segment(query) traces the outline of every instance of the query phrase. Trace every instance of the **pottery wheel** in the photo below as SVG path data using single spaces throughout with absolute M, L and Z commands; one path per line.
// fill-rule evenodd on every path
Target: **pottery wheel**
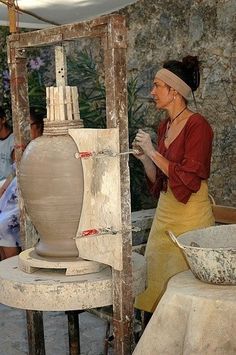
M 45 311 L 55 311 L 80 310 L 107 306 L 113 304 L 113 290 L 112 271 L 111 267 L 105 267 L 99 272 L 80 275 L 75 275 L 67 276 L 61 270 L 51 269 L 35 269 L 36 271 L 30 274 L 19 269 L 18 262 L 18 255 L 7 259 L 0 262 L 0 302 L 11 307 L 30 310 Z M 146 264 L 144 256 L 133 252 L 132 257 L 132 288 L 134 297 L 144 291 L 146 279 Z
M 65 275 L 79 275 L 99 272 L 100 271 L 107 266 L 107 265 L 93 261 L 86 260 L 78 257 L 72 258 L 48 258 L 39 256 L 36 252 L 34 248 L 30 248 L 20 253 L 18 257 L 18 265 L 20 270 L 29 273 L 33 273 L 40 269 L 56 269 L 65 270 Z

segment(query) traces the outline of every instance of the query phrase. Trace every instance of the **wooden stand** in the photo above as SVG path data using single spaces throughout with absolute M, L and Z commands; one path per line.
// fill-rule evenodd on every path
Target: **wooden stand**
M 69 332 L 70 354 L 79 355 L 79 340 L 78 317 L 79 312 L 93 308 L 107 306 L 113 304 L 113 288 L 111 267 L 107 267 L 98 272 L 88 274 L 67 276 L 63 273 L 57 270 L 38 269 L 34 273 L 28 274 L 20 270 L 18 266 L 18 256 L 4 260 L 0 264 L 0 302 L 8 306 L 27 310 L 29 342 L 29 354 L 45 354 L 44 336 L 43 332 L 42 311 L 67 311 Z M 137 253 L 133 253 L 132 258 L 133 269 L 132 282 L 132 291 L 134 296 L 145 290 L 146 271 L 145 258 Z
M 100 37 L 104 53 L 105 84 L 106 92 L 106 115 L 108 128 L 119 128 L 119 140 L 120 152 L 126 152 L 129 148 L 128 138 L 127 95 L 126 63 L 127 33 L 124 16 L 111 15 L 113 16 L 103 16 L 95 20 L 51 28 L 43 30 L 11 35 L 8 41 L 8 62 L 10 67 L 11 79 L 12 109 L 15 143 L 17 147 L 21 147 L 27 140 L 25 125 L 29 117 L 29 106 L 27 72 L 26 48 L 60 44 L 64 41 L 74 40 L 79 38 Z M 122 262 L 121 270 L 112 269 L 113 315 L 113 325 L 115 337 L 115 353 L 119 355 L 130 354 L 132 350 L 133 326 L 133 304 L 132 281 L 132 265 L 131 260 L 132 246 L 131 223 L 130 190 L 130 181 L 127 155 L 122 155 L 120 159 L 121 189 L 120 194 L 121 198 Z M 21 234 L 23 245 L 27 248 L 32 248 L 32 236 L 29 232 L 29 226 L 23 200 L 19 195 L 21 215 Z M 18 174 L 19 163 L 23 150 L 19 148 L 16 150 L 17 170 Z M 59 63 L 64 63 L 63 67 L 66 74 L 64 57 L 58 50 Z M 57 67 L 57 82 L 64 80 Z M 32 322 L 27 325 L 32 328 Z

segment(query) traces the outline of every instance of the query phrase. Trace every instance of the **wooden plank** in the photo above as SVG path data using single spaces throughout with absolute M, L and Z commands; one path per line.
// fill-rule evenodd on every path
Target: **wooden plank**
M 118 270 L 122 270 L 123 266 L 122 259 L 121 223 L 120 172 L 120 159 L 118 155 L 112 156 L 103 154 L 86 159 L 82 159 L 83 172 L 84 176 L 84 197 L 80 220 L 76 237 L 76 243 L 80 256 L 87 259 L 105 263 L 113 267 Z M 107 151 L 113 154 L 119 153 L 119 129 L 70 129 L 69 132 L 76 144 L 79 152 L 91 152 L 94 154 Z M 83 231 L 92 231 L 97 230 L 96 235 L 83 236 Z M 110 233 L 106 232 L 103 236 L 102 231 L 110 228 Z
M 60 121 L 60 117 L 59 102 L 59 88 L 57 87 L 53 87 L 53 99 L 54 115 L 54 120 L 56 121 Z
M 135 211 L 131 213 L 132 225 L 134 227 L 136 227 L 142 230 L 150 229 L 152 224 L 153 219 L 155 214 L 156 209 L 147 209 L 145 210 Z
M 11 46 L 13 48 L 25 48 L 39 46 L 50 45 L 60 43 L 63 41 L 78 39 L 78 38 L 101 37 L 105 36 L 107 32 L 107 24 L 109 21 L 110 17 L 115 18 L 123 16 L 115 15 L 110 16 L 103 16 L 96 19 L 90 21 L 59 26 L 40 30 L 36 31 L 23 33 L 19 34 L 14 34 L 10 36 Z
M 11 93 L 12 107 L 13 129 L 15 139 L 16 171 L 18 175 L 20 161 L 25 144 L 29 141 L 29 130 L 25 129 L 26 125 L 28 125 L 29 113 L 28 85 L 27 76 L 27 60 L 23 51 L 17 51 L 10 48 L 8 42 L 8 60 L 11 78 Z M 29 354 L 34 355 L 45 355 L 44 339 L 43 332 L 43 319 L 42 312 L 29 311 L 27 313 L 27 324 L 28 334 Z M 18 188 L 19 199 L 20 221 L 20 235 L 23 249 L 26 249 L 30 247 L 34 244 L 37 237 L 33 227 L 26 213 L 24 202 L 21 195 L 21 190 Z
M 231 207 L 220 205 L 212 205 L 213 213 L 215 220 L 217 223 L 228 224 L 235 224 L 236 222 L 236 207 Z
M 121 200 L 120 193 L 121 189 L 120 182 L 120 157 L 101 154 L 90 158 L 81 160 L 83 168 L 84 180 L 84 199 L 77 234 L 78 239 L 83 231 L 91 229 L 99 229 L 112 228 L 116 231 L 120 231 L 122 226 L 121 223 L 121 213 L 120 208 Z M 86 128 L 84 129 L 70 129 L 69 133 L 76 143 L 79 152 L 88 152 L 94 154 L 98 154 L 107 150 L 115 154 L 119 152 L 119 132 L 117 128 L 109 129 L 92 129 Z
M 60 121 L 64 121 L 65 119 L 65 107 L 66 109 L 65 104 L 65 87 L 63 86 L 59 86 L 58 89 L 58 101 L 59 113 Z
M 46 354 L 45 349 L 44 334 L 43 321 L 43 313 L 40 311 L 32 311 L 26 310 L 27 322 L 28 342 L 28 346 L 29 354 L 32 355 L 44 355 Z
M 55 63 L 56 81 L 56 86 L 66 86 L 67 84 L 67 65 L 65 51 L 64 46 L 56 46 L 55 49 Z
M 66 85 L 65 91 L 66 89 L 66 109 L 67 115 L 66 119 L 68 120 L 72 120 L 73 119 L 72 108 L 72 100 L 71 91 L 71 87 L 67 86 Z
M 141 245 L 147 242 L 151 227 L 155 213 L 155 209 L 147 209 L 149 210 L 144 210 L 133 212 L 131 213 L 133 231 L 132 234 L 132 245 L 135 246 Z
M 27 79 L 27 62 L 25 52 L 13 49 L 10 48 L 8 42 L 8 61 L 11 79 L 11 92 L 12 110 L 13 130 L 15 141 L 16 172 L 18 176 L 20 160 L 26 145 L 30 141 L 29 116 L 28 82 Z M 20 233 L 23 250 L 33 246 L 38 238 L 37 234 L 30 221 L 27 215 L 22 197 L 20 188 L 18 189 L 19 199 L 20 221 Z
M 48 116 L 49 121 L 55 121 L 55 111 L 54 96 L 54 87 L 49 87 L 49 97 L 50 107 L 50 111 L 49 118 Z
M 66 313 L 67 315 L 68 321 L 68 325 L 69 345 L 69 354 L 72 355 L 79 355 L 80 353 L 80 342 L 79 323 L 79 314 L 83 311 L 67 311 Z
M 115 235 L 109 234 L 92 236 L 77 238 L 76 240 L 76 244 L 79 251 L 79 255 L 86 260 L 90 260 L 95 261 L 106 264 L 112 266 L 116 270 L 123 270 L 122 255 L 122 237 L 120 233 Z
M 8 15 L 9 21 L 10 33 L 13 33 L 17 32 L 16 19 L 16 14 L 15 1 L 13 0 L 8 0 Z
M 80 118 L 79 104 L 78 97 L 78 91 L 77 87 L 71 87 L 71 93 L 72 103 L 73 119 L 75 120 L 79 120 Z
M 51 107 L 50 98 L 50 88 L 48 87 L 46 87 L 46 97 L 47 113 L 47 117 L 48 119 L 51 115 L 51 109 L 50 105 Z
M 115 353 L 121 355 L 132 354 L 133 330 L 133 305 L 132 282 L 132 266 L 131 262 L 132 246 L 132 237 L 130 229 L 131 224 L 130 187 L 130 180 L 127 154 L 123 155 L 120 160 L 121 184 L 121 201 L 122 237 L 122 245 L 123 271 L 112 270 L 113 278 L 113 326 L 115 338 Z M 127 151 L 129 147 L 128 140 L 127 88 L 126 73 L 126 36 L 124 35 L 126 32 L 124 18 L 110 18 L 108 29 L 108 40 L 103 42 L 105 50 L 105 75 L 107 114 L 107 127 L 119 127 L 120 147 L 121 152 Z

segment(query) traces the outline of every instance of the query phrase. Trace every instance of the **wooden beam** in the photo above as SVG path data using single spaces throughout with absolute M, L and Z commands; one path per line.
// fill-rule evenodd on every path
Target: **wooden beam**
M 68 326 L 69 346 L 69 354 L 72 355 L 76 355 L 80 354 L 80 341 L 79 322 L 79 314 L 83 312 L 84 311 L 67 311 L 66 314 L 67 314 L 68 322 Z
M 28 90 L 27 67 L 27 62 L 25 54 L 25 51 L 12 49 L 8 47 L 8 61 L 10 72 L 11 97 L 12 109 L 13 130 L 15 141 L 16 172 L 17 176 L 18 174 L 20 160 L 27 142 L 29 141 L 29 130 L 27 130 L 27 125 L 29 125 L 29 107 Z M 20 219 L 20 223 L 21 239 L 23 246 L 23 248 L 27 248 L 26 231 L 26 215 L 24 203 L 19 188 L 19 199 Z
M 24 133 L 22 128 L 29 114 L 29 107 L 27 85 L 26 60 L 23 58 L 24 48 L 54 44 L 68 40 L 72 40 L 84 37 L 102 37 L 104 49 L 105 75 L 107 102 L 107 124 L 108 128 L 119 127 L 120 147 L 121 152 L 127 151 L 129 147 L 128 138 L 128 109 L 127 94 L 126 63 L 127 32 L 124 17 L 117 15 L 111 16 L 103 16 L 95 20 L 86 22 L 62 26 L 55 28 L 19 34 L 12 34 L 9 38 L 9 62 L 11 70 L 12 108 L 13 112 L 14 130 L 16 134 L 16 143 L 20 145 L 24 142 Z M 130 179 L 128 161 L 128 155 L 122 155 L 120 159 L 121 187 L 121 211 L 122 233 L 122 263 L 123 267 L 122 271 L 115 271 L 113 268 L 113 323 L 115 338 L 115 353 L 118 355 L 127 355 L 132 353 L 133 333 L 133 328 L 132 253 L 131 213 L 130 190 Z M 26 228 L 22 219 L 21 224 L 23 233 L 25 233 Z M 24 217 L 23 201 L 20 196 L 21 209 Z M 18 159 L 22 154 L 18 152 Z M 29 246 L 26 239 L 25 245 Z
M 18 34 L 13 34 L 10 36 L 11 46 L 13 48 L 24 48 L 53 45 L 54 44 L 61 43 L 62 41 L 75 40 L 81 38 L 101 37 L 106 36 L 107 32 L 107 25 L 109 18 L 108 16 L 104 16 L 97 19 L 81 23 L 70 24 L 46 29 Z M 121 16 L 113 15 L 112 18 L 120 17 Z
M 44 355 L 46 354 L 45 349 L 44 332 L 43 321 L 43 313 L 40 311 L 32 311 L 26 310 L 27 322 L 28 342 L 28 346 L 29 354 L 32 355 Z
M 16 19 L 16 15 L 15 0 L 8 0 L 8 13 L 9 23 L 10 33 L 15 33 L 17 32 Z
M 67 66 L 65 50 L 64 46 L 56 46 L 55 49 L 55 62 L 56 80 L 56 85 L 59 86 L 66 86 L 67 84 Z
M 16 172 L 18 173 L 20 160 L 26 144 L 29 140 L 29 135 L 25 132 L 30 132 L 26 128 L 29 123 L 29 105 L 28 90 L 27 67 L 27 60 L 24 50 L 11 49 L 8 42 L 8 62 L 10 71 L 11 93 L 12 109 L 13 129 L 15 140 Z M 28 335 L 29 353 L 32 355 L 45 355 L 45 351 L 43 327 L 43 316 L 42 312 L 27 310 L 27 325 Z M 20 221 L 20 233 L 23 249 L 26 249 L 33 246 L 36 240 L 34 229 L 26 213 L 23 197 L 21 197 L 21 191 L 19 187 L 18 191 L 19 197 Z
M 121 208 L 122 230 L 122 251 L 123 271 L 112 270 L 113 278 L 113 326 L 115 338 L 115 354 L 124 355 L 132 354 L 133 333 L 133 306 L 132 283 L 132 264 L 131 260 L 132 250 L 131 217 L 130 194 L 130 181 L 128 161 L 127 155 L 122 155 L 120 161 L 121 187 Z M 128 115 L 126 67 L 126 54 L 127 38 L 124 18 L 120 17 L 118 18 L 111 18 L 108 27 L 108 35 L 107 40 L 103 42 L 105 53 L 105 74 L 107 114 L 107 126 L 110 128 L 119 126 L 120 144 L 120 152 L 127 151 L 129 147 L 128 138 Z
M 232 207 L 219 205 L 212 205 L 213 214 L 216 222 L 218 223 L 227 224 L 235 224 L 236 222 L 236 207 Z

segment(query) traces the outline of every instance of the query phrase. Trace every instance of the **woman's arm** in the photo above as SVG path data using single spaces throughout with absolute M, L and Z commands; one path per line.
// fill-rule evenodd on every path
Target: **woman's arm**
M 145 171 L 146 174 L 151 183 L 154 184 L 156 180 L 156 167 L 152 160 L 151 160 L 146 154 L 142 160 L 140 159 L 142 161 Z
M 169 161 L 165 158 L 158 152 L 154 150 L 150 150 L 148 154 L 148 155 L 153 162 L 168 178 L 169 175 L 169 171 L 168 173 L 169 167 Z
M 7 189 L 10 184 L 15 176 L 14 174 L 9 174 L 4 183 L 0 188 L 0 198 Z

